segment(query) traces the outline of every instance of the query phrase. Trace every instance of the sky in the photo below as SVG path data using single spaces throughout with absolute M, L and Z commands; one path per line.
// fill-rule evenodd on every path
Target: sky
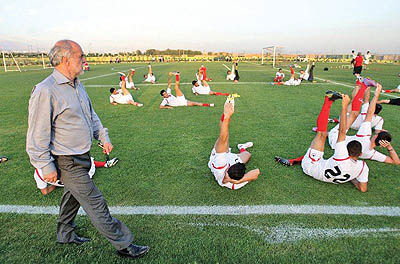
M 283 51 L 301 53 L 349 53 L 352 49 L 364 52 L 370 50 L 373 54 L 400 53 L 400 0 L 370 0 L 345 0 L 328 1 L 324 0 L 280 1 L 239 0 L 209 0 L 191 1 L 171 0 L 167 1 L 153 0 L 149 1 L 121 0 L 106 1 L 78 0 L 58 1 L 50 0 L 0 0 L 0 41 L 15 41 L 27 44 L 32 49 L 47 51 L 58 39 L 71 39 L 81 44 L 85 52 L 108 52 L 144 50 L 152 48 L 159 49 L 187 49 L 216 52 L 220 51 L 246 53 L 261 52 L 261 48 L 273 45 L 284 46 Z

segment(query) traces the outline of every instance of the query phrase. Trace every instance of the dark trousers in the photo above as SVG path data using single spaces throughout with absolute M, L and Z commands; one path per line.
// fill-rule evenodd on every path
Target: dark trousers
M 91 179 L 88 174 L 91 164 L 89 152 L 81 155 L 67 156 L 54 156 L 56 165 L 61 176 L 61 180 L 64 184 L 64 191 L 61 202 L 57 230 L 57 238 L 58 242 L 65 243 L 72 241 L 76 235 L 74 231 L 74 220 L 81 205 L 96 229 L 111 242 L 116 249 L 119 250 L 126 248 L 132 243 L 133 239 L 131 232 L 126 226 L 117 219 L 111 216 L 106 202 L 102 194 Z
M 395 98 L 397 99 L 390 99 L 389 104 L 396 105 L 400 105 L 400 98 Z
M 235 80 L 239 81 L 239 77 L 240 79 L 239 75 L 238 70 L 235 69 L 235 73 L 234 71 L 235 75 L 234 81 Z
M 308 81 L 312 82 L 314 79 L 313 75 L 313 71 L 315 67 L 315 65 L 312 65 L 309 72 L 309 76 Z

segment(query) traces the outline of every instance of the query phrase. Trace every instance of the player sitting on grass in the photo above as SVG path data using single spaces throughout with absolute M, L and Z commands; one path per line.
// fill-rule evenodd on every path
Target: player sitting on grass
M 193 80 L 192 82 L 193 88 L 192 86 L 192 91 L 196 96 L 200 94 L 203 95 L 220 95 L 227 96 L 230 94 L 228 93 L 224 93 L 211 91 L 210 87 L 206 80 L 204 75 L 202 75 L 200 71 L 198 72 L 200 73 L 196 74 L 197 80 Z
M 399 105 L 400 105 L 400 98 L 397 98 L 393 99 L 386 99 L 378 101 L 378 103 L 383 104 Z
M 357 141 L 361 144 L 362 148 L 362 152 L 360 156 L 361 159 L 368 159 L 386 163 L 400 165 L 400 160 L 396 152 L 390 143 L 392 138 L 389 132 L 383 130 L 376 134 L 377 135 L 372 136 L 371 122 L 375 112 L 376 106 L 382 87 L 379 83 L 377 86 L 374 97 L 371 101 L 366 115 L 364 121 L 361 125 L 360 128 L 355 136 L 348 136 L 344 139 L 348 142 L 353 141 Z M 335 149 L 337 145 L 336 141 L 340 135 L 340 126 L 338 127 L 332 129 L 329 133 L 328 137 L 330 146 Z M 385 148 L 389 151 L 390 156 L 387 156 L 375 150 L 375 149 L 378 146 Z M 340 125 L 343 123 L 340 121 Z
M 152 68 L 150 64 L 148 66 L 148 72 L 147 76 L 145 73 L 144 78 L 145 78 L 144 82 L 149 82 L 153 84 L 157 83 L 156 82 L 156 79 L 152 71 Z
M 394 89 L 384 90 L 383 89 L 382 93 L 400 93 L 400 85 L 398 85 L 398 87 Z M 398 77 L 400 77 L 400 73 L 399 72 Z
M 238 82 L 240 77 L 239 78 L 238 67 L 238 63 L 237 61 L 232 64 L 232 70 L 228 70 L 227 73 L 226 81 L 227 80 L 231 80 L 235 82 Z
M 278 73 L 277 71 L 274 79 L 273 82 L 283 82 L 285 75 L 283 72 L 282 68 L 279 68 Z
M 50 193 L 57 187 L 64 187 L 64 184 L 59 180 L 58 180 L 54 183 L 48 183 L 44 181 L 43 174 L 42 170 L 40 169 L 35 168 L 34 177 L 38 190 L 39 188 L 41 192 L 44 196 Z M 91 167 L 88 174 L 91 179 L 95 173 L 95 169 L 104 167 L 105 168 L 109 168 L 117 164 L 118 160 L 116 157 L 112 159 L 105 162 L 97 161 L 96 162 L 92 156 L 91 159 Z
M 311 82 L 315 81 L 314 80 L 313 71 L 315 67 L 315 63 L 313 62 L 312 61 L 312 65 L 308 64 L 306 70 L 300 70 L 300 76 L 299 78 L 301 81 L 305 80 Z
M 158 108 L 163 109 L 170 109 L 174 107 L 181 106 L 197 106 L 212 107 L 215 105 L 213 104 L 208 104 L 204 103 L 194 102 L 187 100 L 182 92 L 179 87 L 180 83 L 180 76 L 179 72 L 170 72 L 169 75 L 168 83 L 168 87 L 166 91 L 161 89 L 160 94 L 163 98 L 163 100 Z M 176 96 L 172 95 L 171 90 L 171 76 L 175 74 L 175 88 L 174 86 Z
M 343 95 L 330 91 L 326 92 L 325 100 L 317 120 L 318 131 L 308 150 L 305 155 L 295 159 L 287 159 L 275 156 L 275 160 L 282 165 L 290 166 L 301 163 L 302 168 L 304 173 L 318 180 L 335 184 L 344 183 L 350 181 L 354 184 L 356 188 L 362 192 L 367 192 L 368 175 L 369 169 L 365 162 L 358 159 L 361 154 L 361 144 L 354 140 L 346 144 L 346 130 L 347 108 L 351 98 L 347 95 Z M 340 123 L 339 135 L 337 139 L 336 147 L 333 156 L 326 160 L 323 158 L 325 143 L 328 134 L 327 129 L 329 113 L 332 103 L 338 99 L 343 99 L 342 104 L 342 109 L 340 117 L 343 122 Z
M 123 104 L 135 105 L 136 106 L 141 107 L 144 105 L 142 104 L 134 101 L 132 96 L 128 90 L 126 88 L 126 77 L 123 75 L 121 75 L 121 89 L 116 90 L 115 88 L 111 88 L 110 91 L 111 95 L 110 96 L 110 103 L 114 105 Z
M 248 142 L 243 144 L 239 144 L 238 147 L 241 153 L 237 154 L 231 153 L 231 149 L 229 147 L 229 126 L 234 110 L 233 102 L 234 98 L 231 94 L 224 106 L 224 111 L 220 123 L 220 134 L 212 150 L 208 166 L 210 169 L 219 185 L 233 190 L 241 188 L 249 182 L 257 179 L 260 173 L 260 169 L 255 169 L 245 173 L 246 169 L 245 165 L 251 157 L 251 154 L 246 149 L 253 146 L 253 142 Z
M 125 79 L 126 85 L 125 83 L 126 89 L 130 89 L 139 90 L 139 88 L 136 88 L 133 81 L 133 77 L 135 73 L 135 69 L 131 69 L 127 74 L 128 80 L 126 80 L 126 76 Z M 119 72 L 120 76 L 120 81 L 119 86 L 122 87 L 122 83 L 123 83 L 122 79 L 123 78 L 121 77 L 126 75 L 125 74 L 121 72 Z

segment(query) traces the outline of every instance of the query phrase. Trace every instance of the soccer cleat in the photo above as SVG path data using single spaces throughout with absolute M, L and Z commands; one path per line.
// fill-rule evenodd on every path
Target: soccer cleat
M 249 148 L 253 146 L 253 142 L 245 142 L 247 143 L 239 144 L 238 143 L 237 147 L 239 150 L 244 149 L 245 149 Z
M 3 163 L 9 160 L 8 159 L 6 156 L 1 156 L 0 159 L 0 163 Z
M 292 166 L 293 164 L 287 159 L 277 156 L 275 156 L 275 160 L 276 162 L 282 164 L 280 165 L 288 166 Z
M 334 101 L 338 99 L 342 99 L 342 95 L 339 93 L 334 91 L 328 90 L 330 91 L 326 91 L 326 93 L 325 93 L 327 97 L 328 97 L 330 101 Z
M 104 166 L 106 168 L 108 168 L 116 165 L 118 162 L 119 161 L 117 157 L 116 157 L 112 159 L 107 161 L 106 162 Z
M 137 104 L 138 107 L 142 107 L 144 105 L 140 103 Z
M 122 72 L 117 72 L 122 76 L 127 76 Z
M 328 123 L 339 123 L 337 119 L 333 118 L 335 119 L 329 118 L 328 119 Z
M 317 132 L 317 127 L 313 127 L 312 130 L 313 132 Z
M 214 103 L 212 103 L 211 102 L 210 107 L 214 107 Z
M 180 72 L 179 71 L 175 71 L 171 73 L 173 73 L 173 75 L 180 75 Z

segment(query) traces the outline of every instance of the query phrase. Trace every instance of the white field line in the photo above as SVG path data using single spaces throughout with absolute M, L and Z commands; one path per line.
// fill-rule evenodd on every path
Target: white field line
M 82 79 L 80 79 L 80 81 L 84 81 L 100 78 L 110 76 L 116 74 L 118 74 L 118 72 L 112 72 L 114 73 L 105 74 L 91 77 Z M 134 67 L 129 67 L 131 68 L 117 70 L 120 71 L 121 71 L 121 72 L 129 70 L 133 68 Z M 137 66 L 139 67 L 135 67 L 135 69 L 145 68 L 148 66 Z M 161 66 L 169 64 L 170 63 L 164 63 L 166 64 L 156 65 L 155 65 L 151 67 Z
M 391 235 L 396 236 L 400 236 L 400 229 L 386 228 L 359 228 L 355 229 L 351 228 L 347 229 L 339 228 L 307 228 L 295 226 L 280 226 L 274 227 L 260 226 L 244 225 L 233 223 L 215 222 L 217 223 L 184 223 L 182 224 L 196 227 L 202 229 L 205 227 L 244 229 L 262 237 L 265 242 L 272 244 L 278 244 L 291 242 L 293 243 L 301 240 L 318 239 L 333 239 L 343 237 L 359 237 L 376 236 L 379 234 L 385 236 Z
M 317 205 L 256 205 L 254 206 L 113 206 L 109 207 L 112 214 L 121 215 L 278 215 L 350 215 L 357 216 L 361 215 L 378 216 L 383 216 L 400 217 L 400 207 L 371 206 L 369 207 L 347 206 Z M 38 206 L 16 205 L 0 205 L 0 213 L 35 214 L 44 214 L 57 215 L 59 212 L 59 206 Z M 85 214 L 81 208 L 79 214 Z
M 230 82 L 213 82 L 208 84 L 211 84 L 209 85 L 217 84 L 236 85 L 241 85 L 258 84 L 262 84 L 269 85 L 272 83 L 270 82 L 240 82 L 236 83 Z M 146 83 L 135 83 L 135 87 L 137 85 L 138 87 L 143 86 L 166 86 L 169 84 L 167 83 L 158 83 L 154 84 Z M 110 87 L 118 85 L 116 84 L 99 84 L 95 85 L 83 85 L 86 87 Z M 306 83 L 303 85 L 317 85 L 324 84 L 328 85 L 331 83 Z M 180 83 L 180 85 L 192 85 L 192 83 Z
M 353 85 L 342 83 L 335 81 L 330 80 L 330 83 L 333 84 L 342 86 L 347 87 L 353 89 L 354 87 L 354 85 Z M 381 93 L 381 95 L 382 95 L 395 98 L 400 98 L 400 97 L 395 96 L 390 94 L 385 93 Z M 327 81 L 327 79 L 320 78 L 318 77 L 313 77 L 316 79 L 323 81 Z M 253 65 L 263 67 L 261 65 L 249 62 L 245 62 Z M 283 71 L 290 72 L 289 70 L 283 69 Z M 375 93 L 374 91 L 371 92 Z M 299 72 L 294 72 L 297 73 Z M 301 85 L 303 85 L 302 83 Z

